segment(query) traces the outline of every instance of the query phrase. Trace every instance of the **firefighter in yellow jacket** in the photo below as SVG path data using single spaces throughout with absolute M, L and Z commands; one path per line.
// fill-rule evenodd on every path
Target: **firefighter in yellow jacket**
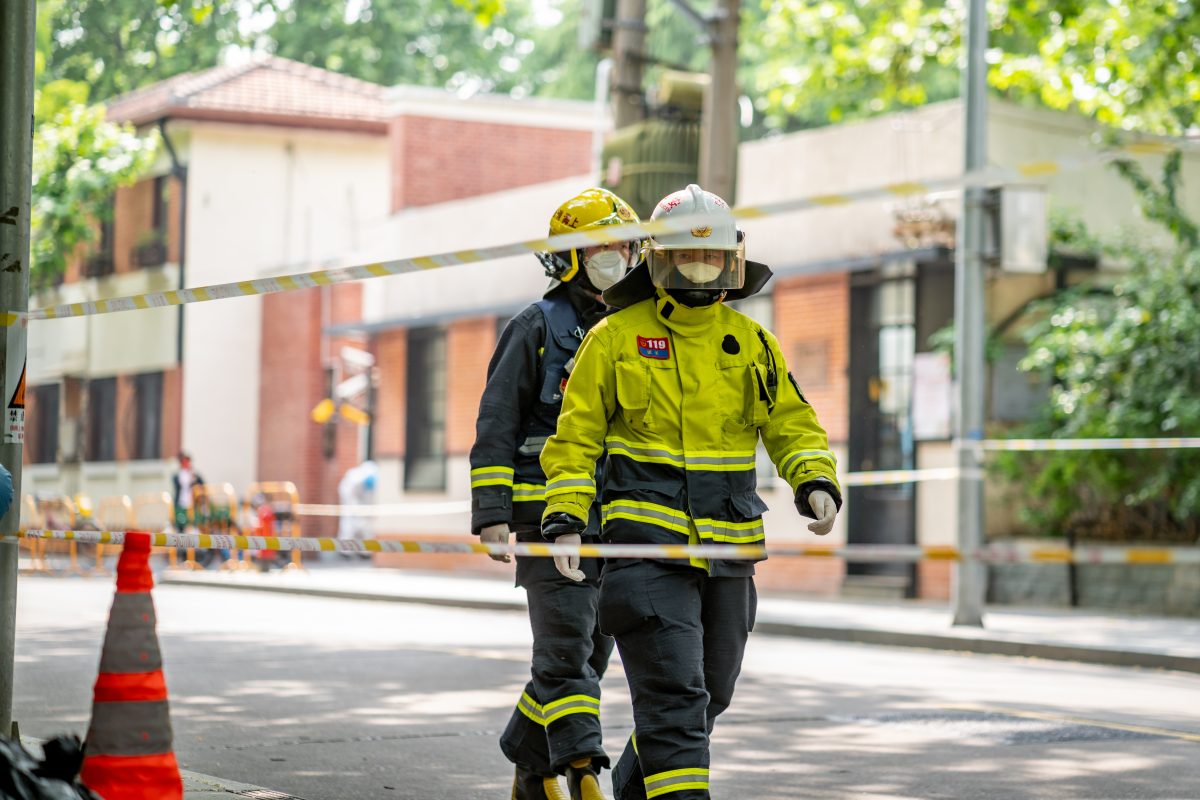
M 543 535 L 548 541 L 577 541 L 599 487 L 605 542 L 628 544 L 764 544 L 763 502 L 756 492 L 756 448 L 760 437 L 783 478 L 791 485 L 799 512 L 816 520 L 807 527 L 821 536 L 831 529 L 842 500 L 826 435 L 787 367 L 776 338 L 722 301 L 750 296 L 762 288 L 772 273 L 765 265 L 745 261 L 744 240 L 725 202 L 694 184 L 660 201 L 651 219 L 707 213 L 712 222 L 651 239 L 646 261 L 605 293 L 606 302 L 621 309 L 594 326 L 578 352 L 555 435 L 546 444 L 540 459 L 547 477 Z M 635 731 L 612 775 L 616 800 L 709 798 L 709 738 L 715 718 L 729 705 L 757 605 L 750 561 L 693 559 L 689 561 L 637 559 L 607 561 L 599 601 L 600 628 L 616 638 L 633 699 Z M 595 486 L 594 465 L 605 449 L 608 455 L 602 486 Z

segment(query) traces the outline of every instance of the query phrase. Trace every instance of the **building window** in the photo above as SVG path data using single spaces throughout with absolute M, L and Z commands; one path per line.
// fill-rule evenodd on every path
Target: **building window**
M 161 459 L 162 400 L 163 386 L 163 374 L 159 372 L 139 374 L 135 378 L 135 399 L 136 409 L 135 422 L 136 428 L 133 457 L 140 460 Z
M 115 461 L 116 427 L 116 378 L 104 378 L 89 380 L 87 392 L 87 441 L 86 460 L 94 462 Z
M 411 330 L 407 333 L 405 484 L 405 491 L 444 491 L 446 487 L 446 447 L 445 424 L 446 402 L 446 340 L 444 331 L 438 328 L 420 328 Z
M 85 260 L 84 273 L 86 277 L 100 277 L 111 274 L 114 270 L 114 200 L 111 196 L 98 216 L 98 240 L 96 250 Z
M 59 428 L 59 409 L 60 387 L 57 383 L 32 388 L 33 399 L 32 432 L 31 463 L 55 463 L 57 459 Z

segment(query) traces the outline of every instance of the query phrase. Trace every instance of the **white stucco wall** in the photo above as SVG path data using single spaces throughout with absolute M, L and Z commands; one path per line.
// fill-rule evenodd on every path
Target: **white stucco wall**
M 390 163 L 386 137 L 262 127 L 199 124 L 192 128 L 189 157 L 189 226 L 187 244 L 186 285 L 192 287 L 315 269 L 324 255 L 354 248 L 362 229 L 386 217 L 390 194 Z M 183 447 L 193 453 L 198 469 L 209 479 L 244 487 L 256 478 L 260 374 L 261 345 L 262 298 L 248 297 L 188 306 L 184 326 Z

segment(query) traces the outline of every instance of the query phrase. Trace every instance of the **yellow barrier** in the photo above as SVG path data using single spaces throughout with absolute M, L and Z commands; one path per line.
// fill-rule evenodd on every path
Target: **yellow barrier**
M 294 483 L 286 481 L 284 482 L 258 482 L 250 484 L 247 490 L 247 498 L 253 498 L 261 494 L 266 501 L 271 503 L 275 514 L 277 529 L 288 534 L 297 539 L 302 537 L 301 525 L 297 511 L 300 504 L 298 492 Z M 284 568 L 289 571 L 304 570 L 300 549 L 293 548 L 290 563 Z M 277 550 L 286 548 L 261 546 L 255 549 Z M 286 505 L 286 511 L 281 517 L 279 505 Z M 275 537 L 266 537 L 273 541 Z

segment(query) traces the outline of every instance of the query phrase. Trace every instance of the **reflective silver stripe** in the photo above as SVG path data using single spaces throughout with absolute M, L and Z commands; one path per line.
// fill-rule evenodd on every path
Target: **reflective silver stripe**
M 685 463 L 684 457 L 680 455 L 663 449 L 635 446 L 620 442 L 609 440 L 606 444 L 610 454 L 624 455 L 637 460 L 638 456 L 667 459 L 677 466 L 683 467 Z
M 513 501 L 539 501 L 545 499 L 545 486 L 530 484 L 515 484 L 513 488 L 512 497 Z
M 666 794 L 687 789 L 699 788 L 708 789 L 709 785 L 709 770 L 704 768 L 674 770 L 645 778 L 646 798 L 652 798 Z
M 645 507 L 645 505 L 637 505 L 620 501 L 616 501 L 602 506 L 602 514 L 606 522 L 609 514 L 619 512 L 640 517 L 654 519 L 684 527 L 688 526 L 688 517 L 681 512 L 674 512 Z
M 514 476 L 514 470 L 510 468 L 494 467 L 496 468 L 484 468 L 476 469 L 471 471 L 471 482 L 473 486 L 484 484 L 484 482 L 501 482 L 511 484 Z
M 790 454 L 786 457 L 780 466 L 780 473 L 786 474 L 796 460 L 804 458 L 814 458 L 828 461 L 836 470 L 836 458 L 831 452 L 822 450 L 811 450 L 809 451 L 797 451 Z
M 756 457 L 752 454 L 745 456 L 719 457 L 714 457 L 686 456 L 687 467 L 709 465 L 740 465 L 750 467 L 756 467 Z
M 546 704 L 542 707 L 543 717 L 547 725 L 562 717 L 579 713 L 587 713 L 599 715 L 599 700 L 595 698 L 581 697 L 570 698 Z
M 518 702 L 518 709 L 530 719 L 540 725 L 545 726 L 546 722 L 541 707 L 530 698 L 527 693 L 523 693 Z
M 117 593 L 114 599 L 101 656 L 100 671 L 125 674 L 151 672 L 162 668 L 162 660 L 154 627 L 156 623 L 153 601 L 150 593 Z
M 519 447 L 518 452 L 524 455 L 534 455 L 540 453 L 548 440 L 549 436 L 541 436 L 539 437 L 527 437 Z
M 744 543 L 758 541 L 765 538 L 765 529 L 760 518 L 755 525 L 747 527 L 733 527 L 734 523 L 728 523 L 717 520 L 696 520 L 695 524 L 698 532 L 702 538 L 708 538 L 718 542 Z
M 134 756 L 164 754 L 171 750 L 172 737 L 167 700 L 159 701 L 127 702 L 94 702 L 91 724 L 87 735 L 86 752 L 88 756 L 99 755 Z
M 595 484 L 594 480 L 585 478 L 564 478 L 550 481 L 546 486 L 547 491 L 554 493 L 558 493 L 562 490 L 569 487 L 580 487 L 590 489 L 594 488 Z

